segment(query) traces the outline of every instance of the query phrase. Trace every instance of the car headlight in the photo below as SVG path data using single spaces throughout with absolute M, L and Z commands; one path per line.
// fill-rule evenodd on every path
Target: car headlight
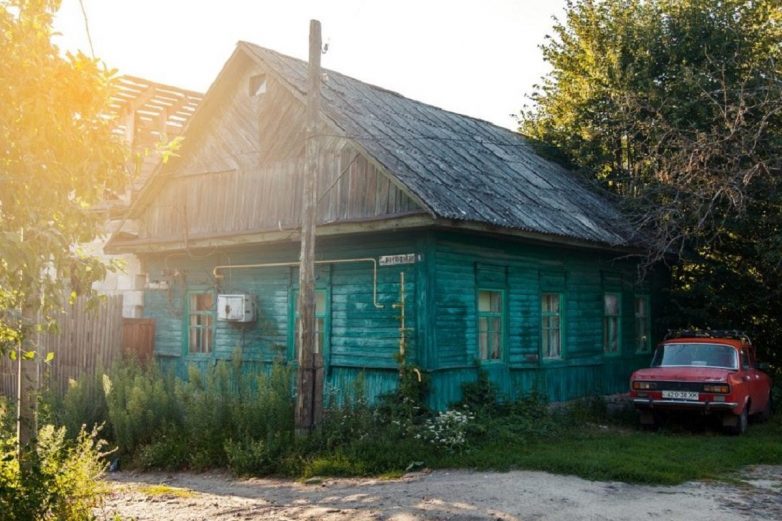
M 633 390 L 652 390 L 656 388 L 655 382 L 643 381 L 633 381 L 632 386 Z
M 706 384 L 703 388 L 704 392 L 710 393 L 723 394 L 728 394 L 730 391 L 730 387 L 725 384 Z

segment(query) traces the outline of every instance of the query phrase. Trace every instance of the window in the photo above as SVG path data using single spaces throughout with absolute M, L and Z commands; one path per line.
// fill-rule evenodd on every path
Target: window
M 202 293 L 194 293 L 189 295 L 188 321 L 189 337 L 189 353 L 212 353 L 214 322 L 213 310 L 214 298 L 212 292 L 204 292 Z
M 618 354 L 620 351 L 620 330 L 620 299 L 618 294 L 612 293 L 606 293 L 604 296 L 604 352 L 608 354 Z
M 258 74 L 250 77 L 249 84 L 249 96 L 261 96 L 267 92 L 267 82 L 265 74 Z
M 479 290 L 478 297 L 478 332 L 479 358 L 482 360 L 500 360 L 502 352 L 503 330 L 503 292 L 494 290 Z
M 322 353 L 325 340 L 326 297 L 326 290 L 315 290 L 315 302 L 316 306 L 315 317 L 315 353 Z M 294 312 L 296 317 L 293 334 L 294 352 L 295 359 L 298 360 L 299 346 L 299 326 L 300 322 L 298 314 L 298 304 L 297 306 L 298 293 L 296 293 L 293 300 Z
M 561 336 L 561 295 L 557 293 L 546 293 L 541 295 L 541 336 L 542 358 L 561 358 L 562 353 Z
M 635 324 L 636 346 L 636 351 L 645 353 L 650 352 L 651 346 L 650 338 L 649 299 L 647 296 L 640 296 L 635 298 Z

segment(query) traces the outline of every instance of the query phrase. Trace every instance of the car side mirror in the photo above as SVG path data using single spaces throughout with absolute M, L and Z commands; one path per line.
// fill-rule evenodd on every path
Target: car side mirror
M 765 362 L 760 362 L 757 367 L 761 370 L 767 372 L 770 370 L 770 366 L 769 363 Z

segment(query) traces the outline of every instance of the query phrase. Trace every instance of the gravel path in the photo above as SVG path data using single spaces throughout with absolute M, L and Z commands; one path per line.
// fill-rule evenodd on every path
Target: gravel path
M 269 519 L 292 520 L 391 520 L 402 521 L 424 519 L 464 521 L 473 520 L 536 520 L 569 521 L 590 520 L 635 521 L 652 519 L 693 521 L 782 520 L 782 467 L 751 467 L 737 477 L 740 481 L 735 484 L 694 482 L 672 487 L 642 486 L 611 482 L 593 482 L 574 477 L 527 471 L 497 473 L 456 470 L 414 473 L 397 480 L 358 479 L 326 479 L 321 483 L 307 485 L 292 481 L 271 479 L 236 479 L 221 473 L 191 474 L 151 474 L 117 473 L 108 477 L 114 491 L 99 516 L 108 519 L 117 512 L 126 520 L 252 520 Z

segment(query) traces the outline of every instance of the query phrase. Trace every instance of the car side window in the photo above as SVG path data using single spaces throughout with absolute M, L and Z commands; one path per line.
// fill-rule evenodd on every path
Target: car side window
M 757 359 L 756 354 L 754 347 L 749 348 L 749 353 L 750 363 L 751 367 L 757 369 L 758 367 Z
M 748 354 L 748 352 L 746 349 L 742 349 L 741 352 L 741 361 L 742 367 L 745 371 L 746 370 L 750 369 L 750 362 Z

